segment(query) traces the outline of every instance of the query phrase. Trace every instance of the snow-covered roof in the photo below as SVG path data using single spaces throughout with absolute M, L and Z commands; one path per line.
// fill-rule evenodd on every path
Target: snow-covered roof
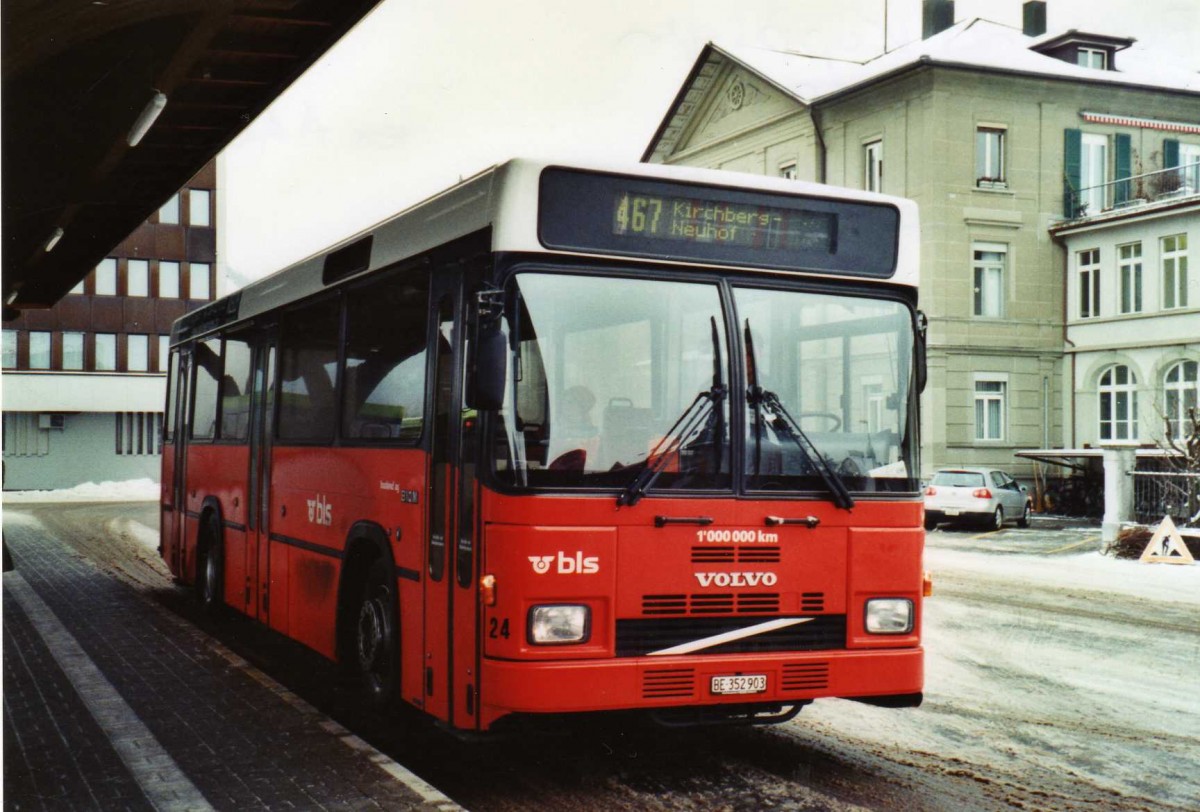
M 1018 29 L 981 19 L 961 22 L 927 39 L 914 42 L 861 64 L 752 47 L 733 47 L 712 43 L 717 50 L 758 73 L 805 104 L 812 104 L 905 68 L 924 63 L 996 70 L 1088 82 L 1141 86 L 1149 88 L 1200 92 L 1200 74 L 1177 71 L 1139 69 L 1115 71 L 1083 67 L 1031 50 L 1033 44 L 1047 40 L 1027 36 Z
M 669 152 L 690 116 L 695 113 L 694 93 L 689 94 L 690 85 L 706 74 L 703 63 L 723 58 L 743 66 L 803 104 L 814 105 L 888 76 L 926 64 L 1010 73 L 1087 83 L 1142 87 L 1149 89 L 1200 93 L 1200 73 L 1127 60 L 1129 67 L 1122 70 L 1105 70 L 1080 66 L 1046 55 L 1036 50 L 1077 31 L 1031 37 L 1012 27 L 977 18 L 960 22 L 929 38 L 916 41 L 862 63 L 756 47 L 709 43 L 700 56 L 695 69 L 659 128 L 643 159 Z M 1113 42 L 1127 43 L 1129 39 L 1106 37 Z M 1095 39 L 1105 35 L 1086 35 Z

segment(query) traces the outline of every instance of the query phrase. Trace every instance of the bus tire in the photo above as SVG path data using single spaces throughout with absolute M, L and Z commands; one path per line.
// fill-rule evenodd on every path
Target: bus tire
M 223 595 L 223 545 L 218 524 L 214 516 L 210 514 L 205 521 L 201 537 L 197 565 L 197 573 L 195 582 L 196 598 L 202 612 L 209 617 L 218 617 L 224 608 Z
M 399 650 L 395 577 L 385 557 L 376 557 L 368 567 L 351 617 L 352 629 L 349 664 L 353 670 L 359 693 L 369 706 L 377 709 L 389 706 L 395 696 L 398 680 Z

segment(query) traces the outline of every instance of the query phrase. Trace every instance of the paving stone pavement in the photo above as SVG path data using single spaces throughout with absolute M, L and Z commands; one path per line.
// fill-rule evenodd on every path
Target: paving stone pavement
M 3 614 L 3 790 L 5 810 L 287 809 L 292 810 L 458 810 L 452 801 L 239 658 L 197 628 L 147 600 L 71 552 L 57 538 L 36 525 L 5 522 L 4 535 L 17 569 L 4 575 Z

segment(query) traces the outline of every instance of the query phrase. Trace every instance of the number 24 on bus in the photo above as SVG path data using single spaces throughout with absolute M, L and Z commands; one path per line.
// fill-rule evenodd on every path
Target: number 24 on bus
M 916 471 L 918 396 L 924 381 L 924 321 L 917 308 L 916 206 L 897 198 L 727 173 L 666 167 L 572 167 L 520 160 L 495 167 L 325 251 L 182 317 L 172 330 L 162 476 L 162 556 L 206 610 L 244 614 L 338 662 L 348 688 L 375 707 L 407 703 L 457 729 L 486 730 L 520 717 L 638 709 L 664 722 L 783 722 L 818 697 L 845 697 L 893 708 L 920 704 L 923 689 L 922 600 L 930 585 L 922 570 L 922 506 Z M 726 218 L 745 211 L 807 224 L 805 240 L 725 243 L 657 239 L 671 201 L 691 201 Z

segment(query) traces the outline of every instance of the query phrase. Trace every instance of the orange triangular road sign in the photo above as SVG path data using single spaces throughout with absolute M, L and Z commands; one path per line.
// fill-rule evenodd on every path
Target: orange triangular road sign
M 1141 556 L 1140 561 L 1144 563 L 1161 563 L 1190 564 L 1194 563 L 1194 559 L 1183 540 L 1171 518 L 1166 516 L 1153 535 Z

